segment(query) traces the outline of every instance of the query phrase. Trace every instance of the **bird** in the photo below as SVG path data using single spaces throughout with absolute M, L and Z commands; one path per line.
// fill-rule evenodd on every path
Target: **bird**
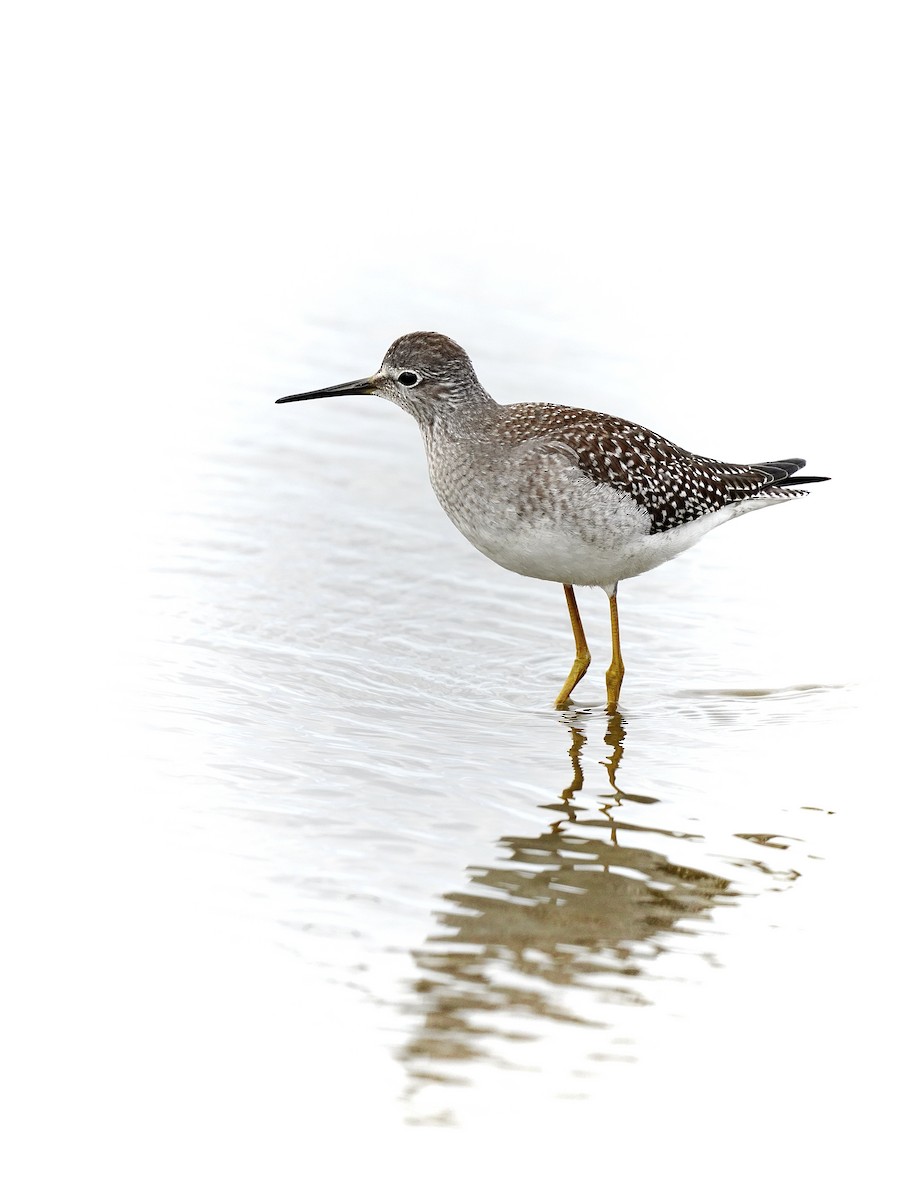
M 592 660 L 573 589 L 585 586 L 602 588 L 609 600 L 612 655 L 606 678 L 607 712 L 617 712 L 625 670 L 621 651 L 617 594 L 619 583 L 654 569 L 690 548 L 715 527 L 735 517 L 808 494 L 797 486 L 827 481 L 828 477 L 796 474 L 806 465 L 803 458 L 782 458 L 759 463 L 736 464 L 694 454 L 635 422 L 601 412 L 551 403 L 498 404 L 479 382 L 468 354 L 453 339 L 435 332 L 414 332 L 395 339 L 374 375 L 278 399 L 277 404 L 340 396 L 377 396 L 390 401 L 415 419 L 423 439 L 431 484 L 438 500 L 453 524 L 480 552 L 504 568 L 521 575 L 562 584 L 575 643 L 575 658 L 554 706 L 564 710 Z

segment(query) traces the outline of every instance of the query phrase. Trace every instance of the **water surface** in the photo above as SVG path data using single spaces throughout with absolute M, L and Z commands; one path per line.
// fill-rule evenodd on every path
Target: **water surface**
M 825 519 L 827 494 L 737 523 L 679 562 L 620 589 L 627 673 L 621 713 L 608 717 L 601 697 L 608 636 L 605 596 L 583 592 L 582 608 L 596 660 L 571 709 L 560 715 L 550 704 L 572 655 L 561 588 L 508 575 L 476 554 L 447 523 L 430 493 L 416 427 L 380 401 L 338 400 L 276 410 L 262 393 L 251 418 L 197 458 L 191 503 L 171 514 L 152 566 L 156 635 L 148 650 L 147 716 L 161 771 L 186 798 L 200 838 L 218 844 L 247 913 L 279 952 L 302 963 L 326 1009 L 333 995 L 348 997 L 390 1081 L 375 1089 L 382 1112 L 401 1125 L 472 1125 L 495 1103 L 589 1113 L 629 1071 L 652 1087 L 659 1042 L 696 1021 L 701 996 L 760 938 L 797 935 L 793 894 L 827 879 L 851 774 L 849 757 L 834 752 L 856 719 L 858 691 L 809 619 L 803 585 L 786 594 L 760 583 L 760 558 L 773 571 L 791 560 L 790 539 Z M 729 1022 L 738 1028 L 779 989 L 806 987 L 801 974 L 788 980 L 762 977 Z M 298 365 L 298 388 L 371 369 L 337 361 Z

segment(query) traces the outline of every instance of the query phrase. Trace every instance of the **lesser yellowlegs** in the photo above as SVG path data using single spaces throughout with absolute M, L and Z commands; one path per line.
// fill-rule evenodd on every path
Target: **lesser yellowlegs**
M 395 340 L 374 376 L 279 399 L 277 403 L 345 395 L 378 395 L 394 402 L 416 419 L 424 440 L 432 486 L 447 515 L 470 542 L 486 556 L 513 572 L 563 584 L 575 641 L 575 660 L 555 704 L 563 708 L 590 664 L 590 654 L 575 599 L 574 586 L 601 586 L 609 598 L 613 658 L 606 677 L 608 707 L 617 706 L 624 674 L 617 610 L 618 581 L 650 571 L 690 547 L 714 527 L 738 515 L 807 494 L 793 486 L 823 481 L 825 477 L 795 475 L 806 462 L 798 457 L 745 465 L 696 456 L 635 423 L 598 412 L 549 404 L 498 405 L 479 383 L 467 353 L 447 336 L 419 331 Z

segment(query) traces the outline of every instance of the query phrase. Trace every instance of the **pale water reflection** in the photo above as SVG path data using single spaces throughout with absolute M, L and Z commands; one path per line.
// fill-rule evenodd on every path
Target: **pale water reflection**
M 581 1087 L 605 1060 L 637 1062 L 641 1049 L 620 1017 L 624 1008 L 653 1004 L 656 985 L 664 976 L 678 982 L 681 955 L 695 953 L 714 969 L 717 957 L 705 941 L 714 908 L 744 903 L 763 890 L 781 890 L 801 875 L 797 867 L 727 853 L 716 872 L 683 862 L 682 843 L 703 844 L 702 832 L 649 823 L 658 799 L 620 786 L 629 721 L 618 714 L 591 722 L 589 712 L 566 718 L 572 776 L 556 800 L 539 806 L 555 814 L 542 831 L 502 836 L 492 848 L 489 862 L 467 868 L 465 885 L 442 895 L 435 917 L 438 927 L 412 955 L 417 971 L 404 1009 L 414 1028 L 399 1052 L 412 1080 L 408 1098 L 418 1121 L 452 1121 L 453 1104 L 440 1089 L 472 1081 L 467 1067 L 476 1060 L 510 1070 L 536 1061 L 533 1046 L 523 1060 L 522 1043 L 546 1041 L 549 1054 L 556 1023 L 582 1026 L 583 1055 L 576 1072 Z M 595 758 L 590 741 L 602 735 L 607 786 L 585 788 L 585 762 Z M 767 849 L 787 849 L 793 840 L 769 833 L 733 835 Z

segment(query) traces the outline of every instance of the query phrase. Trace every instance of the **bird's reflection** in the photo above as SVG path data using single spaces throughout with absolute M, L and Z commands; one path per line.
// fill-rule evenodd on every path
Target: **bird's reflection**
M 450 1081 L 450 1064 L 499 1054 L 503 1040 L 535 1036 L 524 1031 L 533 1017 L 601 1026 L 610 1022 L 610 1004 L 646 1004 L 640 979 L 661 949 L 661 940 L 686 918 L 699 918 L 730 891 L 728 879 L 675 862 L 659 851 L 628 844 L 652 833 L 676 839 L 684 836 L 626 819 L 634 804 L 653 805 L 656 798 L 623 791 L 617 780 L 626 738 L 625 720 L 617 713 L 608 718 L 604 739 L 608 752 L 602 761 L 610 783 L 590 805 L 582 803 L 588 738 L 586 722 L 567 717 L 572 775 L 554 803 L 545 805 L 556 817 L 543 832 L 505 837 L 498 842 L 498 863 L 470 868 L 467 887 L 444 895 L 445 906 L 439 915 L 440 928 L 414 956 L 417 969 L 414 1008 L 421 1023 L 402 1053 L 414 1078 Z

